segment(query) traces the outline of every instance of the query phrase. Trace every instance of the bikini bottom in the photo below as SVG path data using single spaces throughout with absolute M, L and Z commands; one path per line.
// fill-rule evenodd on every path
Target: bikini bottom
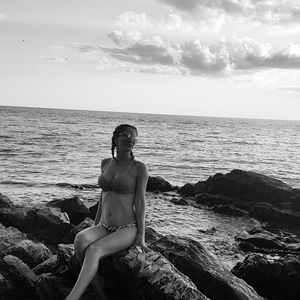
M 117 231 L 123 228 L 130 227 L 137 227 L 137 224 L 135 222 L 121 225 L 116 226 L 112 226 L 108 225 L 101 221 L 100 220 L 100 224 L 107 230 L 113 232 Z

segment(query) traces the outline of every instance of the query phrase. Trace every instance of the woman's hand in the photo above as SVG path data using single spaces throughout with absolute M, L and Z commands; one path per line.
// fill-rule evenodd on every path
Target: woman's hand
M 142 251 L 148 252 L 152 250 L 148 247 L 147 246 L 145 242 L 144 236 L 142 235 L 137 234 L 136 238 L 132 246 L 132 248 L 138 248 L 136 249 L 140 252 L 144 252 Z

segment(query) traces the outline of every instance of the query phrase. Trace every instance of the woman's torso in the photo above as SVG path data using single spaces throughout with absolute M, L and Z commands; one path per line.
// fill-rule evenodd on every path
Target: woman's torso
M 99 178 L 99 185 L 102 190 L 102 207 L 101 218 L 102 222 L 111 226 L 123 225 L 129 223 L 136 222 L 134 207 L 134 203 L 136 184 L 136 161 L 132 160 L 125 163 L 118 163 L 112 159 L 108 159 L 103 162 L 102 173 Z

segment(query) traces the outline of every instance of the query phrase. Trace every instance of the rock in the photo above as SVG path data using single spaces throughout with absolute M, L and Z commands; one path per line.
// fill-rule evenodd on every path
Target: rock
M 229 205 L 216 205 L 213 207 L 213 211 L 217 212 L 217 213 L 229 215 L 236 216 L 243 216 L 247 215 L 247 212 L 243 210 L 233 207 L 235 206 Z
M 60 267 L 59 262 L 58 256 L 56 255 L 52 255 L 51 257 L 46 260 L 35 266 L 32 270 L 35 274 L 39 275 L 43 273 L 55 273 L 58 269 Z
M 67 296 L 71 290 L 71 284 L 65 278 L 49 273 L 45 273 L 40 276 L 39 279 L 36 284 L 37 292 L 39 299 L 46 300 L 64 300 Z
M 0 289 L 1 295 L 0 293 L 1 300 L 4 300 L 15 299 L 17 298 L 13 298 L 16 296 L 14 292 L 16 288 L 13 283 L 9 280 L 2 274 L 0 272 Z
M 175 265 L 179 270 L 190 278 L 201 292 L 211 299 L 218 300 L 230 299 L 231 300 L 247 300 L 264 300 L 255 291 L 255 290 L 242 280 L 236 277 L 228 270 L 213 256 L 198 242 L 187 238 L 177 238 L 171 235 L 168 235 L 151 244 L 151 248 L 161 253 Z
M 89 217 L 94 220 L 95 219 L 98 207 L 98 205 L 99 201 L 98 200 L 95 204 L 90 207 L 89 208 Z
M 254 205 L 246 201 L 226 196 L 222 195 L 215 195 L 207 193 L 201 193 L 196 195 L 194 199 L 196 203 L 203 204 L 210 206 L 221 205 L 233 205 L 238 208 L 248 210 Z
M 69 233 L 74 227 L 74 225 L 70 224 L 69 220 L 66 214 L 60 212 L 60 209 L 56 208 L 44 207 L 32 209 L 27 212 L 26 223 L 26 231 L 29 232 L 38 238 L 38 239 L 43 240 L 51 244 L 57 244 L 61 242 Z
M 0 208 L 10 207 L 14 207 L 14 205 L 12 201 L 6 196 L 4 194 L 0 193 Z
M 292 203 L 291 207 L 293 211 L 295 211 L 300 212 L 300 189 L 295 189 L 294 188 L 292 197 L 291 201 Z
M 291 253 L 300 254 L 300 240 L 294 236 L 290 234 L 280 230 L 274 230 L 275 232 L 273 233 L 264 229 L 255 227 L 247 232 L 243 232 L 234 238 L 238 241 L 240 241 L 239 247 L 244 251 L 248 251 L 262 253 L 276 253 L 281 255 L 285 255 Z
M 76 227 L 72 229 L 68 235 L 65 240 L 61 241 L 66 244 L 70 244 L 74 242 L 74 239 L 77 233 L 78 233 L 84 229 L 88 228 L 92 226 L 93 226 L 94 222 L 93 220 L 88 217 L 87 217 L 79 224 Z
M 33 292 L 35 288 L 35 285 L 38 279 L 38 276 L 34 274 L 34 272 L 30 269 L 28 265 L 27 265 L 18 258 L 14 256 L 10 255 L 6 255 L 3 259 L 9 268 L 10 274 L 17 286 L 21 288 L 23 290 L 29 292 Z
M 116 266 L 118 270 L 117 274 L 121 276 L 123 281 L 122 288 L 126 290 L 122 299 L 127 300 L 150 299 L 165 300 L 169 299 L 188 300 L 204 300 L 208 298 L 199 291 L 189 278 L 178 271 L 165 257 L 158 253 L 153 251 L 140 253 L 134 248 L 127 251 L 116 254 L 114 258 Z
M 249 254 L 242 263 L 238 263 L 233 269 L 232 272 L 237 276 L 245 280 L 249 284 L 255 288 L 257 292 L 261 294 L 261 295 L 270 299 L 286 299 L 293 300 L 300 299 L 300 264 L 299 257 L 289 255 L 283 258 L 278 256 L 255 254 Z
M 159 176 L 155 177 L 151 177 L 149 176 L 147 184 L 146 190 L 152 192 L 156 190 L 158 190 L 162 192 L 172 191 L 174 189 L 170 183 L 165 180 L 161 177 Z
M 36 243 L 30 240 L 25 239 L 27 240 L 23 240 L 16 245 L 10 247 L 6 250 L 6 254 L 9 254 L 15 256 L 19 258 L 24 262 L 31 268 L 35 267 L 38 264 L 47 259 L 52 255 L 50 251 L 44 244 L 40 243 Z
M 60 208 L 62 212 L 66 212 L 68 215 L 72 224 L 77 225 L 87 217 L 90 213 L 88 209 L 84 204 L 82 201 L 80 201 L 78 196 L 75 196 L 70 198 L 59 200 L 60 199 L 51 201 L 46 204 L 48 206 L 56 207 Z
M 279 205 L 284 202 L 290 202 L 291 200 L 293 188 L 289 186 L 281 181 L 255 172 L 238 170 L 234 170 L 224 175 L 220 174 L 210 177 L 205 183 L 205 192 L 213 194 L 219 194 L 256 203 L 257 202 L 269 202 L 275 205 Z
M 182 199 L 179 199 L 175 197 L 174 197 L 169 201 L 172 203 L 176 205 L 188 205 L 188 201 L 185 200 L 181 198 Z
M 204 181 L 200 181 L 195 184 L 188 183 L 183 186 L 178 190 L 179 194 L 187 197 L 191 196 L 195 196 L 197 194 L 205 192 L 205 183 Z
M 155 231 L 153 228 L 146 226 L 145 233 L 145 240 L 147 244 L 151 244 L 151 243 L 156 241 L 162 237 L 163 237 L 163 235 Z
M 261 204 L 256 204 L 250 211 L 250 216 L 263 220 L 268 221 L 274 221 L 278 223 L 286 224 L 287 223 L 291 223 L 296 225 L 300 225 L 300 213 L 298 212 L 291 212 L 291 211 L 274 208 L 271 204 L 267 203 L 259 203 Z
M 4 253 L 9 247 L 14 245 L 22 241 L 22 240 L 27 239 L 27 235 L 24 233 L 23 233 L 16 228 L 12 227 L 9 227 L 7 228 L 0 224 L 1 225 L 0 228 L 0 257 L 2 257 Z
M 24 230 L 25 222 L 27 214 L 27 209 L 21 208 L 11 207 L 7 207 L 5 208 L 1 208 L 0 211 L 0 219 L 2 224 L 7 227 L 11 226 L 19 229 L 22 231 Z

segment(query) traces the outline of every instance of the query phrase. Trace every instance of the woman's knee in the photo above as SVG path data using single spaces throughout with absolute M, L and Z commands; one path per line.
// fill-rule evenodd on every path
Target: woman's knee
M 89 245 L 89 242 L 87 237 L 85 233 L 84 232 L 80 232 L 76 234 L 74 241 L 74 245 L 75 251 L 77 250 L 81 250 L 85 248 Z
M 101 246 L 95 244 L 95 243 L 91 243 L 86 249 L 85 255 L 91 257 L 93 257 L 95 259 L 101 259 L 105 254 Z

